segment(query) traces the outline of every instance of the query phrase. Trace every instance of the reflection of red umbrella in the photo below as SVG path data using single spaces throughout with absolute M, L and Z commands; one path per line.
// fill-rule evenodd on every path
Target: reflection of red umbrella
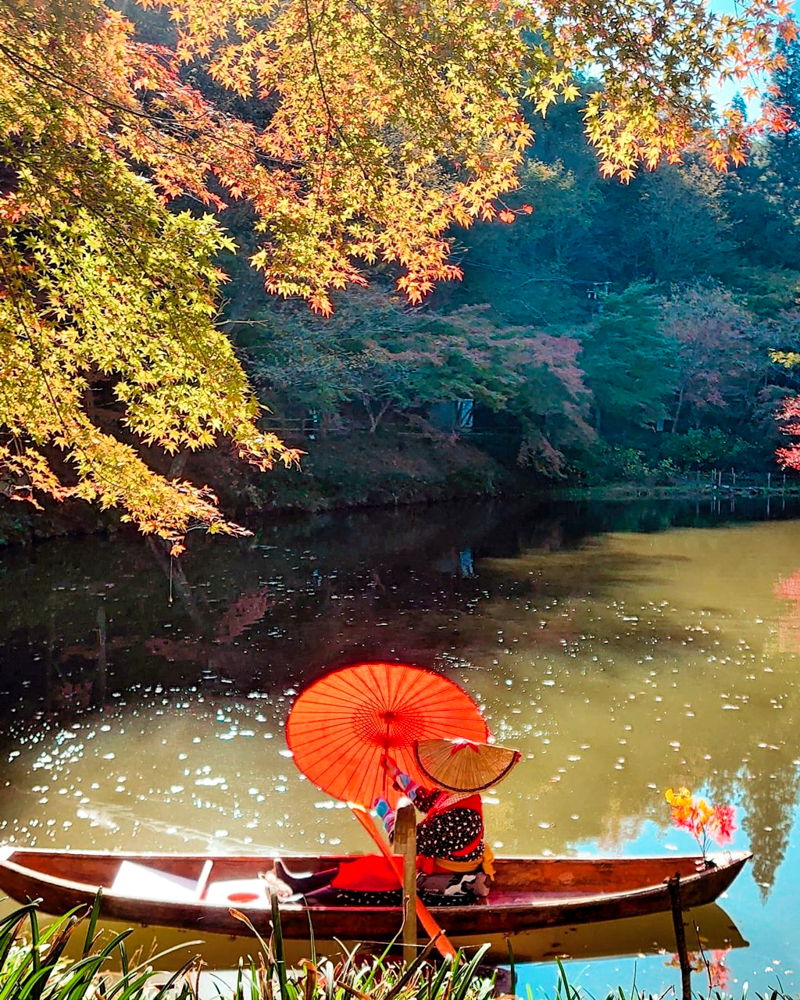
M 393 806 L 399 796 L 380 761 L 387 752 L 402 771 L 424 782 L 413 755 L 414 741 L 439 738 L 461 738 L 483 743 L 488 737 L 487 727 L 475 702 L 453 682 L 426 670 L 408 665 L 380 663 L 364 663 L 334 671 L 307 687 L 297 698 L 287 721 L 287 740 L 298 768 L 323 790 L 338 799 L 370 806 L 379 795 L 388 799 Z

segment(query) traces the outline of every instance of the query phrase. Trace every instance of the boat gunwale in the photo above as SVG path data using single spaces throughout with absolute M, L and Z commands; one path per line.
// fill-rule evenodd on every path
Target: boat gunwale
M 138 860 L 231 861 L 244 856 L 158 853 L 154 852 L 120 852 L 59 850 L 46 848 L 18 848 L 14 848 L 5 856 L 0 856 L 0 869 L 6 868 L 31 882 L 93 897 L 102 889 L 103 898 L 174 908 L 185 912 L 187 908 L 196 908 L 201 912 L 231 909 L 224 904 L 211 903 L 207 900 L 177 901 L 132 897 L 123 893 L 116 893 L 109 887 L 57 877 L 23 865 L 11 860 L 15 854 L 55 855 L 114 860 Z M 513 915 L 516 911 L 542 910 L 552 907 L 566 908 L 604 903 L 612 905 L 615 900 L 639 899 L 665 891 L 667 879 L 623 890 L 590 894 L 549 896 L 539 892 L 540 900 L 532 891 L 529 899 L 506 902 L 497 899 L 460 906 L 431 907 L 454 914 L 466 914 L 489 909 Z M 699 855 L 654 856 L 650 855 L 611 857 L 550 857 L 515 855 L 495 858 L 496 862 L 519 862 L 532 861 L 553 864 L 568 862 L 634 863 L 640 861 L 701 862 L 704 858 Z M 714 864 L 681 877 L 680 886 L 691 886 L 713 874 L 735 868 L 740 869 L 753 855 L 749 850 L 708 854 L 706 858 Z M 322 906 L 314 905 L 313 912 L 334 913 L 342 911 L 381 914 L 396 914 L 402 906 L 358 906 L 346 905 Z M 309 908 L 302 902 L 280 903 L 280 911 L 290 914 L 305 913 Z M 341 858 L 345 855 L 296 855 L 296 858 Z M 272 857 L 252 855 L 248 859 L 269 861 Z M 268 910 L 268 906 L 247 906 L 257 912 Z

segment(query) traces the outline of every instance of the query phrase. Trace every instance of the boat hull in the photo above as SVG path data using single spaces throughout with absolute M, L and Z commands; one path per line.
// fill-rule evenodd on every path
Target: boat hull
M 270 858 L 258 857 L 100 853 L 5 848 L 0 859 L 0 889 L 19 902 L 39 898 L 43 912 L 59 915 L 81 905 L 92 905 L 98 889 L 102 889 L 101 917 L 126 923 L 180 928 L 202 933 L 250 936 L 252 932 L 232 911 L 243 912 L 260 932 L 268 932 L 271 916 L 267 892 L 234 892 L 220 898 L 219 888 L 261 885 L 260 875 L 271 868 Z M 515 933 L 538 928 L 585 924 L 657 913 L 671 908 L 666 878 L 679 874 L 682 907 L 687 910 L 713 901 L 728 888 L 750 856 L 744 852 L 712 856 L 710 867 L 696 857 L 580 859 L 566 858 L 496 858 L 497 874 L 490 897 L 467 906 L 431 907 L 439 924 L 453 937 Z M 400 907 L 315 906 L 310 911 L 317 938 L 390 939 L 401 927 Z M 200 879 L 212 862 L 205 898 L 194 900 L 162 898 L 134 898 L 119 888 L 120 867 L 124 862 L 187 884 Z M 309 912 L 302 903 L 281 903 L 282 934 L 289 939 L 307 939 L 309 932 Z M 298 871 L 314 871 L 347 859 L 342 856 L 292 856 L 291 865 Z

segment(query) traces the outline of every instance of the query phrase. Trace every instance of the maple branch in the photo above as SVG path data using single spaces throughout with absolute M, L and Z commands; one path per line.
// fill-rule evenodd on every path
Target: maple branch
M 326 111 L 328 120 L 339 135 L 341 139 L 367 183 L 373 190 L 375 194 L 379 193 L 371 178 L 355 155 L 346 135 L 334 117 L 328 98 L 324 80 L 320 68 L 313 33 L 309 0 L 303 0 L 303 5 L 305 10 L 307 35 L 311 52 L 315 75 L 318 81 L 321 95 Z
M 178 123 L 174 117 L 170 118 L 116 102 L 94 92 L 42 65 L 31 61 L 12 48 L 0 43 L 0 50 L 24 73 L 37 82 L 52 89 L 56 88 L 54 81 L 61 85 L 65 85 L 93 101 L 99 109 L 108 109 L 143 121 L 155 127 L 159 143 L 172 154 L 195 163 L 202 162 L 200 158 L 169 143 L 167 135 L 158 128 L 159 123 L 173 128 L 179 124 L 185 138 L 190 139 L 192 135 L 188 124 Z M 193 127 L 196 133 L 228 147 L 248 152 L 255 158 L 287 168 L 298 168 L 304 165 L 302 161 L 288 160 L 268 154 L 255 143 L 248 145 L 236 142 L 207 127 Z M 208 121 L 208 111 L 201 116 L 198 113 L 198 121 Z M 191 115 L 187 120 L 191 124 Z
M 9 279 L 4 258 L 0 254 L 0 266 L 11 301 L 24 337 L 27 341 L 36 366 L 44 382 L 46 390 L 58 420 L 61 425 L 66 437 L 70 439 L 70 432 L 64 419 L 56 397 L 51 386 L 39 349 L 35 342 L 17 297 L 13 294 L 12 283 Z
M 146 268 L 146 263 L 139 255 L 139 246 L 132 242 L 128 234 L 117 226 L 109 217 L 108 213 L 103 212 L 89 201 L 83 198 L 77 186 L 68 187 L 51 172 L 44 170 L 39 173 L 31 169 L 32 175 L 44 180 L 57 189 L 69 199 L 73 199 L 91 215 L 114 233 L 122 241 L 131 257 L 136 261 L 144 272 Z M 42 219 L 47 217 L 49 207 L 43 200 L 41 194 L 37 193 Z
M 39 348 L 34 339 L 20 306 L 18 299 L 10 292 L 10 297 L 19 322 L 22 333 L 30 348 L 34 363 L 42 378 L 53 409 L 71 450 L 81 452 L 89 465 L 95 466 L 90 456 L 77 439 L 74 433 L 67 425 L 45 368 Z M 120 483 L 115 483 L 103 476 L 101 471 L 94 467 L 93 474 L 101 481 L 111 488 L 118 487 Z M 0 256 L 0 268 L 6 278 L 6 288 L 10 289 L 5 263 Z M 19 440 L 18 435 L 14 435 L 15 442 Z
M 442 114 L 439 103 L 431 92 L 429 86 L 429 78 L 418 70 L 416 53 L 378 25 L 366 9 L 355 0 L 347 0 L 374 29 L 378 33 L 402 52 L 406 53 L 412 60 L 413 73 L 422 84 L 423 88 L 431 99 L 428 105 L 444 129 L 453 138 L 457 135 L 447 117 Z
M 152 121 L 154 117 L 143 111 L 138 111 L 132 107 L 120 104 L 103 97 L 52 70 L 46 66 L 35 63 L 8 46 L 0 43 L 0 50 L 25 73 L 33 79 L 47 87 L 54 87 L 49 77 L 87 97 L 95 101 L 99 106 L 147 120 Z

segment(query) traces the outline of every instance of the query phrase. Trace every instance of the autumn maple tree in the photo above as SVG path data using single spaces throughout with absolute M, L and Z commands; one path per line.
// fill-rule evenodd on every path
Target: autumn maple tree
M 738 112 L 717 116 L 710 93 L 723 73 L 744 78 L 769 66 L 776 31 L 791 41 L 794 31 L 786 0 L 753 0 L 742 14 L 714 16 L 701 0 L 645 0 L 633 7 L 616 0 L 233 0 L 162 0 L 176 30 L 173 48 L 142 42 L 130 20 L 99 0 L 0 0 L 0 426 L 0 461 L 9 495 L 76 496 L 120 509 L 142 529 L 178 541 L 194 524 L 231 532 L 209 491 L 157 474 L 141 455 L 140 444 L 175 452 L 207 447 L 226 437 L 242 457 L 262 468 L 295 458 L 274 436 L 258 431 L 258 405 L 229 343 L 215 324 L 219 251 L 231 245 L 210 212 L 237 198 L 250 203 L 263 241 L 250 260 L 272 293 L 306 298 L 315 311 L 330 313 L 330 290 L 365 284 L 365 268 L 378 261 L 398 268 L 397 287 L 416 303 L 439 281 L 461 276 L 450 257 L 450 226 L 495 217 L 508 222 L 523 208 L 504 203 L 533 135 L 525 102 L 543 115 L 554 101 L 579 97 L 574 75 L 589 66 L 602 82 L 585 97 L 585 123 L 605 173 L 629 177 L 637 164 L 677 159 L 686 147 L 702 148 L 716 167 L 741 160 L 751 129 Z M 194 68 L 241 98 L 259 102 L 260 113 L 240 119 L 191 84 Z M 94 411 L 98 392 L 122 415 L 123 436 L 104 430 Z M 787 128 L 785 108 L 765 104 L 765 117 Z

